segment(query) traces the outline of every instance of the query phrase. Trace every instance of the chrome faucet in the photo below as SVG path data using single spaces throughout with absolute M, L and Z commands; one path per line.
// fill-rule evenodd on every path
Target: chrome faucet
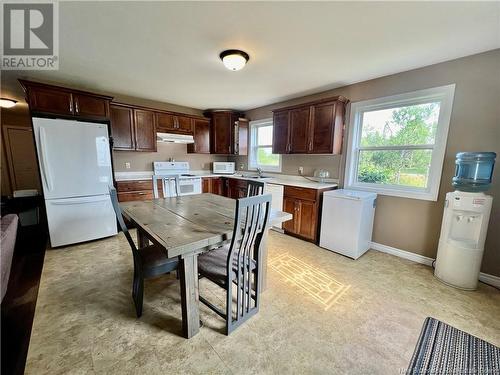
M 259 177 L 262 177 L 262 172 L 263 172 L 261 168 L 256 168 L 257 172 Z

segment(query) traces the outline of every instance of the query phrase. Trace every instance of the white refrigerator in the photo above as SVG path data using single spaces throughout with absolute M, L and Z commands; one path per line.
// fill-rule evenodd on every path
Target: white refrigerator
M 51 246 L 57 247 L 110 236 L 117 233 L 116 220 L 109 194 L 109 187 L 112 183 L 112 168 L 107 125 L 103 124 L 70 120 L 41 118 L 33 118 L 33 125 L 39 166 L 46 208 Z

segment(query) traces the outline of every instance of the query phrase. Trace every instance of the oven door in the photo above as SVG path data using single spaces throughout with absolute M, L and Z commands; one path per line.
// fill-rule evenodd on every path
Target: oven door
M 179 193 L 181 196 L 186 195 L 201 194 L 202 190 L 202 185 L 201 178 L 181 178 L 179 182 Z M 169 179 L 171 180 L 164 179 L 164 197 L 176 197 L 175 179 Z
M 180 187 L 180 195 L 186 195 L 201 194 L 202 186 L 201 178 L 190 178 L 186 179 L 180 179 L 180 183 L 179 181 Z M 174 192 L 175 190 L 175 181 L 172 181 L 173 185 Z

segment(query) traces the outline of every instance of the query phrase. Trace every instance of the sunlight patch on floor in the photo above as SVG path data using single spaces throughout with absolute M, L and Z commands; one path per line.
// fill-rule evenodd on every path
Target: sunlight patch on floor
M 299 259 L 286 253 L 284 253 L 269 260 L 270 267 L 284 277 L 285 281 L 289 282 L 303 290 L 324 307 L 325 311 L 329 309 L 350 287 L 350 285 L 345 285 L 339 282 L 318 268 L 306 263 Z

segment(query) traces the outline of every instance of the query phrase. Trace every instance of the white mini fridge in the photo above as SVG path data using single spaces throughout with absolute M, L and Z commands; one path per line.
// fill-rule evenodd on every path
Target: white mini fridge
M 354 259 L 358 258 L 370 248 L 377 193 L 342 189 L 328 191 L 323 194 L 322 216 L 320 236 L 320 246 L 324 248 L 341 254 Z

